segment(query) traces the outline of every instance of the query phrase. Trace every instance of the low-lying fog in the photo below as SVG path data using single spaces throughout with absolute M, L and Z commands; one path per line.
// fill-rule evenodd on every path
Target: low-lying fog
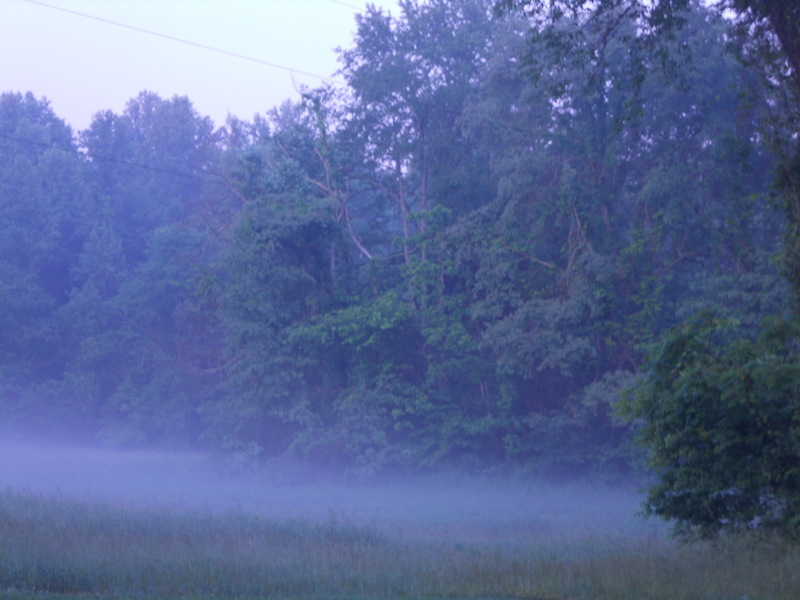
M 566 539 L 578 536 L 628 537 L 645 533 L 659 535 L 665 530 L 661 524 L 637 516 L 642 497 L 635 489 L 571 484 L 559 486 L 518 482 L 503 484 L 493 481 L 427 478 L 413 483 L 406 479 L 391 483 L 342 483 L 323 478 L 226 474 L 204 455 L 137 452 L 50 446 L 40 444 L 0 442 L 0 491 L 20 491 L 92 502 L 97 501 L 135 507 L 163 506 L 186 509 L 219 511 L 238 510 L 267 517 L 296 519 L 329 520 L 372 526 L 398 535 L 409 536 L 518 540 L 534 537 Z

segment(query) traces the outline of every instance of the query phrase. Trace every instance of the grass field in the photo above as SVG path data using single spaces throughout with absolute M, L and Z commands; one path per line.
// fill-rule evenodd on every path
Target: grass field
M 560 540 L 552 531 L 522 536 L 472 536 L 464 530 L 428 536 L 395 534 L 381 529 L 330 518 L 318 521 L 267 518 L 238 511 L 218 513 L 161 508 L 122 508 L 37 494 L 12 492 L 0 493 L 0 599 L 171 598 L 362 598 L 525 598 L 532 599 L 797 600 L 800 596 L 800 549 L 776 541 L 754 537 L 728 540 L 719 544 L 679 545 L 660 535 L 572 535 Z

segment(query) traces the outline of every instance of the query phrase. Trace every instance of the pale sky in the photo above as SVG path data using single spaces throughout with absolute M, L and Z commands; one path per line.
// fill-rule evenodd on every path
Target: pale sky
M 96 112 L 109 109 L 120 114 L 128 100 L 144 90 L 154 91 L 167 99 L 177 94 L 188 96 L 199 114 L 211 117 L 218 126 L 223 124 L 228 112 L 247 121 L 288 99 L 298 99 L 294 85 L 319 85 L 321 79 L 217 53 L 41 5 L 45 4 L 212 47 L 328 78 L 339 68 L 334 47 L 350 47 L 355 26 L 355 14 L 365 9 L 367 0 L 40 0 L 0 0 L 0 92 L 32 92 L 39 98 L 46 96 L 56 114 L 78 130 L 86 128 Z M 397 0 L 370 0 L 374 4 L 398 14 Z

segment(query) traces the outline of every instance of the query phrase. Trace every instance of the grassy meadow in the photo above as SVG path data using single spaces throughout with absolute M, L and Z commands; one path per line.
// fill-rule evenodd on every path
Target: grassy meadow
M 235 510 L 220 512 L 167 508 L 125 508 L 33 493 L 7 492 L 0 494 L 0 598 L 16 599 L 253 598 L 425 598 L 527 598 L 533 600 L 657 600 L 756 600 L 797 600 L 800 596 L 800 548 L 763 538 L 731 539 L 715 544 L 679 545 L 662 535 L 630 534 L 619 536 L 588 534 L 559 539 L 551 530 L 519 536 L 471 536 L 467 528 L 433 536 L 407 535 L 331 517 L 318 521 L 262 517 Z

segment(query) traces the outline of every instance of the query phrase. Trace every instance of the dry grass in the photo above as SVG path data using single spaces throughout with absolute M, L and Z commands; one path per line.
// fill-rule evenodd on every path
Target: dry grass
M 771 538 L 730 539 L 718 544 L 678 545 L 658 535 L 632 535 L 616 538 L 590 535 L 558 541 L 554 537 L 509 540 L 505 535 L 491 539 L 452 535 L 437 539 L 394 536 L 375 528 L 330 519 L 324 522 L 267 519 L 242 513 L 215 514 L 162 509 L 134 510 L 10 492 L 0 495 L 0 598 L 40 600 L 86 598 L 497 598 L 616 600 L 797 600 L 800 596 L 800 549 Z

